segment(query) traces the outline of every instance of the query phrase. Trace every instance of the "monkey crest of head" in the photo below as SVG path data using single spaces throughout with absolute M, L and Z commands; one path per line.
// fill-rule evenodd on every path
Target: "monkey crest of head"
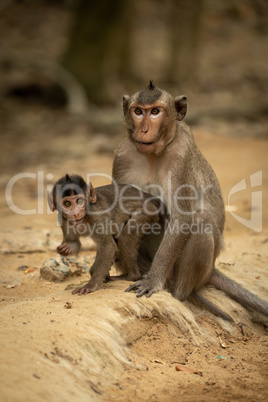
M 128 132 L 138 151 L 143 154 L 153 154 L 158 155 L 163 151 L 167 144 L 171 142 L 174 137 L 176 130 L 176 122 L 183 120 L 187 111 L 187 99 L 184 95 L 175 98 L 167 92 L 158 88 L 150 80 L 150 84 L 145 88 L 131 96 L 127 95 L 123 96 L 122 106 L 127 126 Z
M 70 175 L 66 174 L 66 175 L 58 180 L 54 186 L 52 192 L 47 194 L 48 200 L 48 204 L 51 210 L 51 211 L 58 210 L 62 214 L 63 218 L 70 220 L 74 222 L 80 223 L 89 211 L 89 207 L 90 203 L 95 203 L 97 199 L 95 191 L 91 183 L 88 186 L 82 177 L 78 175 Z

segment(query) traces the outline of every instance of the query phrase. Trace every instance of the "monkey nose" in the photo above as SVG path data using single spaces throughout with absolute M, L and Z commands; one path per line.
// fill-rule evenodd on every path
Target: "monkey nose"
M 149 129 L 146 125 L 146 127 L 142 127 L 141 130 L 142 133 L 145 134 L 149 131 Z

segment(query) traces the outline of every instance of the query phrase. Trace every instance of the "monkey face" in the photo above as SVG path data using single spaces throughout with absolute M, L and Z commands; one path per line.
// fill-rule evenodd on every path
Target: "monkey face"
M 137 149 L 140 153 L 147 154 L 153 154 L 158 155 L 165 149 L 166 145 L 170 143 L 175 136 L 176 128 L 176 121 L 182 121 L 185 115 L 187 108 L 187 98 L 183 96 L 175 98 L 167 92 L 159 89 L 151 81 L 149 86 L 131 96 L 124 95 L 122 104 L 129 134 Z
M 78 195 L 67 196 L 62 199 L 60 203 L 60 208 L 65 218 L 68 220 L 79 222 L 85 217 L 86 213 L 87 202 L 87 198 L 83 195 L 80 194 Z
M 169 121 L 168 114 L 165 105 L 157 101 L 154 105 L 141 105 L 137 103 L 132 104 L 130 108 L 130 115 L 134 125 L 134 130 L 132 134 L 132 138 L 138 151 L 144 154 L 158 154 L 163 150 L 164 146 L 163 141 L 167 134 L 171 137 L 175 134 L 175 130 L 170 130 L 173 132 L 167 132 L 166 127 Z M 175 119 L 173 119 L 174 123 L 175 126 Z

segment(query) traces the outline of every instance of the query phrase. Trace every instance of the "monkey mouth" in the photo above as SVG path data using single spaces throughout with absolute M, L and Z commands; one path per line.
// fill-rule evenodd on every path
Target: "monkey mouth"
M 82 223 L 84 218 L 79 218 L 81 219 L 78 219 L 75 221 L 77 224 Z
M 137 143 L 143 145 L 151 145 L 155 143 L 153 142 L 144 142 L 136 140 L 134 141 Z
M 79 219 L 69 219 L 69 221 L 72 225 L 76 225 L 82 223 L 84 219 L 84 217 L 83 217 Z

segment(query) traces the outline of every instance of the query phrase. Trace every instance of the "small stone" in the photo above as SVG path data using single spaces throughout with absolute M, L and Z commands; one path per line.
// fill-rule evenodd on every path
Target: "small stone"
M 64 273 L 58 270 L 53 270 L 55 269 L 49 266 L 44 266 L 40 268 L 40 276 L 48 281 L 62 281 L 66 278 L 65 277 Z
M 88 272 L 90 268 L 91 264 L 86 262 L 84 258 L 77 259 L 74 257 L 67 257 L 58 256 L 58 257 L 49 259 L 45 261 L 40 269 L 40 275 L 45 279 L 52 282 L 65 280 L 67 277 L 75 275 L 80 275 L 81 273 Z

